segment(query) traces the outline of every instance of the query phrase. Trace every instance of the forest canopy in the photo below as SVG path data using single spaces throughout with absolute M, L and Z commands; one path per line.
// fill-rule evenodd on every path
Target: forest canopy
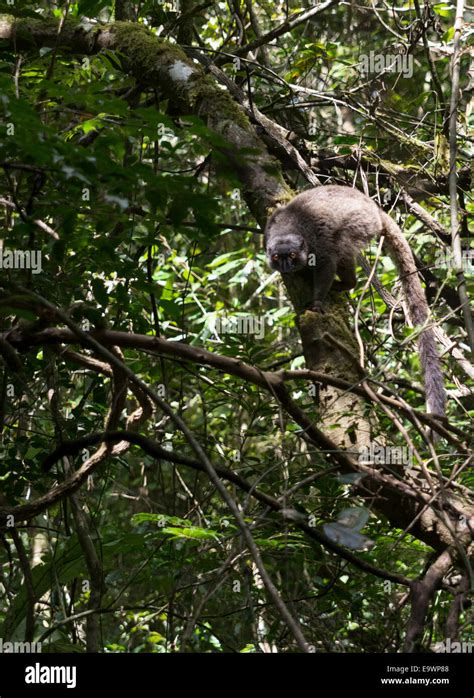
M 472 7 L 444 2 L 298 2 L 175 0 L 47 2 L 0 1 L 0 433 L 0 639 L 41 644 L 42 652 L 437 652 L 472 639 L 474 501 L 472 459 L 474 329 L 469 299 L 473 284 L 472 214 L 473 88 Z M 401 275 L 381 240 L 374 239 L 357 259 L 356 286 L 344 291 L 331 290 L 323 312 L 308 308 L 308 278 L 305 273 L 281 274 L 269 267 L 262 236 L 269 216 L 303 190 L 328 185 L 352 186 L 369 196 L 399 227 L 410 248 L 430 311 L 425 327 L 407 320 Z M 418 341 L 426 326 L 435 336 L 447 400 L 445 417 L 427 413 Z

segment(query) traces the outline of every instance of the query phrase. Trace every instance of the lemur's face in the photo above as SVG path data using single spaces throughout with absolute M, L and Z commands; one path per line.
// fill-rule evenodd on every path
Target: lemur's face
M 268 263 L 270 267 L 283 273 L 287 273 L 300 270 L 307 266 L 308 258 L 307 246 L 304 240 L 300 235 L 288 234 L 269 241 L 266 252 Z

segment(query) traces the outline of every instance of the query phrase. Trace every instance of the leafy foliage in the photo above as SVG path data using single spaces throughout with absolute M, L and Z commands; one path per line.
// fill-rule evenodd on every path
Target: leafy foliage
M 23 55 L 0 44 L 0 164 L 3 188 L 3 248 L 41 251 L 42 273 L 2 269 L 0 329 L 64 327 L 32 303 L 17 303 L 25 286 L 68 314 L 84 330 L 112 330 L 178 341 L 262 368 L 298 369 L 304 365 L 294 317 L 281 284 L 266 268 L 259 227 L 246 204 L 238 173 L 225 164 L 221 151 L 232 146 L 197 115 L 177 112 L 166 94 L 141 84 L 127 72 L 123 55 L 108 48 L 88 57 L 39 45 Z M 441 182 L 433 198 L 423 202 L 440 223 L 449 228 L 446 149 L 443 114 L 421 38 L 410 28 L 414 11 L 405 3 L 386 21 L 404 37 L 414 64 L 410 80 L 390 70 L 381 77 L 360 75 L 360 51 L 386 52 L 395 40 L 370 8 L 337 5 L 317 19 L 302 23 L 240 62 L 224 56 L 256 38 L 254 19 L 265 33 L 284 20 L 284 3 L 254 3 L 187 5 L 203 56 L 221 57 L 220 69 L 240 89 L 251 92 L 251 104 L 282 125 L 321 178 L 364 186 L 367 179 L 385 205 L 395 204 L 398 170 L 412 181 Z M 268 597 L 236 522 L 206 474 L 132 447 L 105 461 L 75 496 L 87 514 L 89 539 L 93 542 L 103 574 L 99 649 L 110 652 L 225 652 L 295 651 L 294 641 Z M 262 492 L 296 508 L 333 542 L 376 567 L 415 579 L 433 551 L 412 532 L 394 529 L 357 487 L 360 481 L 329 466 L 326 455 L 302 438 L 302 429 L 284 414 L 267 389 L 228 373 L 156 351 L 138 351 L 132 346 L 123 349 L 123 361 L 148 385 L 159 391 L 164 386 L 167 404 L 183 418 L 215 466 L 227 467 Z M 316 651 L 398 651 L 409 613 L 401 587 L 370 575 L 301 531 L 248 493 L 227 482 L 275 583 Z M 47 494 L 71 467 L 79 468 L 94 452 L 88 447 L 45 476 L 40 469 L 44 459 L 59 443 L 103 431 L 115 397 L 113 371 L 75 361 L 70 350 L 94 357 L 87 347 L 45 344 L 20 350 L 21 371 L 2 370 L 0 487 L 9 507 Z M 35 618 L 34 639 L 44 641 L 43 651 L 85 651 L 85 619 L 62 622 L 88 609 L 94 582 L 71 505 L 64 499 L 31 519 L 14 540 L 7 527 L 2 534 L 0 636 L 23 640 L 33 603 Z M 411 405 L 423 409 L 423 398 L 412 377 L 419 371 L 409 329 L 405 341 L 399 315 L 389 315 L 382 297 L 370 291 L 362 294 L 366 279 L 362 275 L 348 302 L 354 312 L 360 300 L 360 332 L 373 378 L 387 383 Z M 114 21 L 114 2 L 83 0 L 76 3 L 25 2 L 14 6 L 0 1 L 0 11 L 20 18 L 81 20 L 83 24 Z M 181 42 L 187 18 L 169 2 L 126 3 L 133 19 L 163 37 Z M 444 247 L 410 215 L 404 215 L 405 233 L 426 267 L 432 267 L 437 289 L 456 285 L 454 272 L 437 273 L 436 262 Z M 452 48 L 452 7 L 438 3 L 426 29 L 441 48 L 436 60 L 437 78 L 446 97 L 450 88 L 448 49 Z M 167 415 L 156 411 L 139 430 L 179 457 L 195 457 L 187 441 Z M 442 638 L 451 598 L 442 594 L 426 620 L 425 645 Z M 226 333 L 219 324 L 222 318 L 263 320 L 266 330 L 261 338 L 250 332 Z M 376 437 L 401 446 L 404 442 L 389 414 L 371 405 L 378 420 Z M 318 416 L 314 401 L 297 382 L 290 384 L 290 394 L 314 422 Z M 468 401 L 450 402 L 450 417 L 462 432 L 472 419 Z M 393 289 L 398 274 L 386 258 L 376 269 L 383 288 Z M 464 461 L 453 446 L 440 466 L 447 475 Z M 119 429 L 139 404 L 130 392 L 119 413 Z M 444 295 L 435 289 L 431 304 L 440 315 L 450 314 Z M 464 166 L 470 141 L 461 122 L 459 167 Z M 459 319 L 446 327 L 455 345 L 463 341 Z M 450 388 L 458 388 L 463 379 L 458 367 L 449 366 Z M 285 176 L 295 190 L 305 183 L 289 166 Z M 465 470 L 458 484 L 472 488 L 472 471 Z M 28 551 L 29 569 L 19 562 L 22 547 Z M 462 618 L 467 635 L 473 619 L 466 613 Z M 414 432 L 413 445 L 423 450 L 423 440 Z M 291 13 L 309 8 L 290 1 Z M 34 600 L 24 579 L 30 574 Z

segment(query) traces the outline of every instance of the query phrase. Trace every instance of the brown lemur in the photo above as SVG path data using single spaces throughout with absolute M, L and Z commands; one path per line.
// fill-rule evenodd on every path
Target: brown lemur
M 329 185 L 308 190 L 296 196 L 286 205 L 277 209 L 268 220 L 264 235 L 266 254 L 270 267 L 283 273 L 288 273 L 312 267 L 313 286 L 311 310 L 324 313 L 323 305 L 330 289 L 348 290 L 356 286 L 356 256 L 372 240 L 384 235 L 384 247 L 395 263 L 400 274 L 410 321 L 415 325 L 426 325 L 429 318 L 429 307 L 419 279 L 414 259 L 409 246 L 396 223 L 367 196 L 349 186 Z M 418 344 L 425 385 L 428 411 L 444 416 L 446 398 L 442 371 L 432 328 L 427 326 L 419 333 Z M 336 274 L 340 281 L 335 281 Z

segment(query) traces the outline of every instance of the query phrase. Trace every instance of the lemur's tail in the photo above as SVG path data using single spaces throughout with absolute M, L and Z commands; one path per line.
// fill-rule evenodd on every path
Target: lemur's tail
M 445 412 L 446 395 L 444 387 L 444 380 L 434 334 L 433 329 L 427 325 L 430 313 L 425 294 L 421 285 L 412 252 L 399 227 L 385 212 L 381 213 L 387 250 L 395 263 L 400 274 L 406 299 L 410 319 L 413 325 L 426 326 L 419 334 L 418 342 L 421 364 L 424 376 L 426 395 L 427 408 L 429 412 L 444 416 Z

